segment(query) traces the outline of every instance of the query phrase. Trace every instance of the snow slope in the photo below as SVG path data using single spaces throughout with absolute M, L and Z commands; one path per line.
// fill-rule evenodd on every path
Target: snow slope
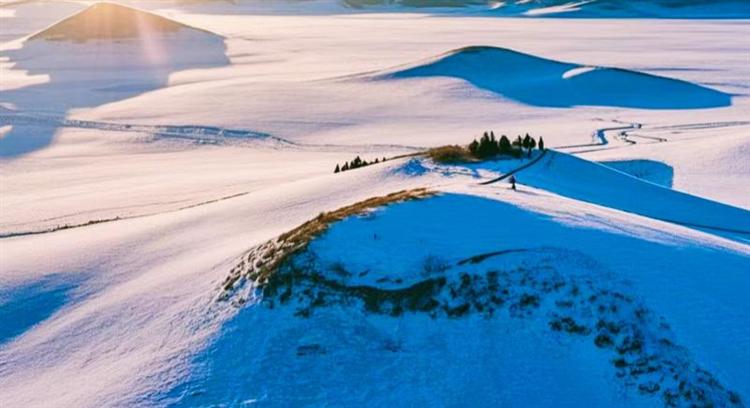
M 17 39 L 39 31 L 70 15 L 83 9 L 85 5 L 78 2 L 70 1 L 35 1 L 31 2 L 27 2 L 8 4 L 2 4 L 0 1 L 0 42 L 5 42 Z
M 641 305 L 648 317 L 638 320 L 624 308 L 611 317 L 644 336 L 657 371 L 662 371 L 661 358 L 717 371 L 717 388 L 706 392 L 704 397 L 718 405 L 730 406 L 728 389 L 745 395 L 748 332 L 740 322 L 745 320 L 748 251 L 746 246 L 735 247 L 701 234 L 679 232 L 666 224 L 523 188 L 521 193 L 490 186 L 467 185 L 473 177 L 454 175 L 445 196 L 401 204 L 338 223 L 295 259 L 297 269 L 281 269 L 279 281 L 249 297 L 249 302 L 195 358 L 191 378 L 156 400 L 180 406 L 256 403 L 275 405 L 332 403 L 336 405 L 437 404 L 595 406 L 660 406 L 663 392 L 677 389 L 677 383 L 650 375 L 626 386 L 610 352 L 593 344 L 595 317 L 587 334 L 558 333 L 550 328 L 556 316 L 571 316 L 581 325 L 591 319 L 585 306 L 562 307 L 552 294 L 565 291 L 545 286 L 553 282 L 582 287 L 581 297 L 614 292 Z M 649 336 L 664 336 L 687 351 L 684 357 L 650 343 Z M 440 304 L 434 310 L 417 288 L 447 279 L 445 293 L 423 289 Z M 543 304 L 537 312 L 527 310 L 515 303 L 522 292 Z M 483 279 L 493 271 L 500 271 L 499 290 L 490 292 Z M 643 392 L 638 385 L 659 383 L 658 392 Z M 696 368 L 682 367 L 679 372 L 689 377 Z M 723 265 L 718 275 L 707 273 L 717 264 Z
M 750 237 L 750 211 L 683 193 L 642 180 L 603 165 L 599 165 L 573 156 L 552 151 L 547 154 L 537 164 L 515 176 L 521 183 L 576 199 L 653 218 L 698 228 L 703 228 L 719 235 L 734 237 L 747 241 Z M 508 167 L 507 163 L 500 162 L 500 167 Z
M 12 304 L 9 319 L 15 327 L 29 328 L 0 343 L 0 400 L 14 406 L 69 406 L 142 405 L 144 399 L 185 377 L 189 356 L 207 340 L 234 311 L 214 304 L 218 289 L 232 263 L 246 248 L 279 234 L 321 211 L 416 184 L 419 180 L 387 179 L 381 171 L 363 171 L 297 180 L 287 177 L 244 196 L 179 211 L 32 236 L 3 239 L 0 254 L 3 309 L 6 313 L 5 299 L 37 298 L 39 307 L 47 307 L 36 322 Z M 42 282 L 67 282 L 72 288 L 49 290 Z M 43 258 L 34 255 L 34 248 L 48 248 Z
M 477 87 L 529 105 L 545 107 L 567 107 L 583 105 L 594 106 L 613 106 L 646 109 L 695 109 L 727 106 L 731 104 L 731 96 L 716 90 L 679 80 L 614 68 L 584 66 L 550 60 L 502 48 L 476 46 L 454 50 L 425 63 L 375 76 L 379 79 L 432 77 L 453 77 L 462 79 Z
M 732 126 L 728 123 L 719 122 L 710 124 L 698 123 L 688 123 L 672 125 L 655 125 L 635 132 L 637 144 L 624 149 L 610 149 L 587 153 L 583 156 L 590 160 L 619 160 L 639 156 L 663 163 L 669 163 L 673 169 L 673 188 L 710 198 L 744 208 L 750 208 L 750 195 L 741 193 L 750 182 L 750 164 L 746 158 L 750 143 L 747 136 L 750 131 L 750 124 L 739 124 Z

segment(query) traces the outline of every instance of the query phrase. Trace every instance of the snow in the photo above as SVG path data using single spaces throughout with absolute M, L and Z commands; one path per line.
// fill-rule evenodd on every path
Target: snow
M 83 9 L 85 5 L 72 1 L 33 1 L 21 3 L 16 5 L 4 5 L 0 6 L 0 41 L 5 42 L 17 39 L 43 29 L 70 15 Z
M 33 85 L 7 89 L 4 93 L 3 101 L 12 105 L 13 110 L 36 111 L 59 114 L 83 107 L 98 106 L 114 100 L 125 99 L 166 85 L 172 72 L 228 65 L 223 37 L 192 28 L 146 12 L 108 3 L 100 3 L 74 15 L 25 39 L 20 48 L 6 50 L 4 56 L 11 61 L 13 71 L 21 70 L 28 76 L 44 76 L 45 80 Z M 22 155 L 49 144 L 54 136 L 55 124 L 38 119 L 22 121 L 0 140 L 1 156 L 8 157 Z M 47 102 L 42 110 L 38 105 L 39 95 L 44 95 Z M 110 24 L 114 19 L 122 23 L 116 26 Z
M 525 184 L 579 200 L 675 223 L 714 230 L 717 234 L 733 236 L 737 233 L 741 239 L 748 240 L 750 231 L 750 211 L 726 205 L 669 189 L 650 183 L 645 183 L 638 179 L 604 166 L 598 165 L 571 155 L 550 152 L 536 165 L 515 176 L 521 184 Z M 501 168 L 509 166 L 507 162 L 499 162 Z M 649 197 L 648 201 L 642 198 Z
M 396 205 L 362 218 L 346 219 L 310 246 L 329 261 L 412 280 L 429 253 L 451 260 L 504 249 L 535 248 L 531 253 L 492 258 L 470 268 L 479 275 L 491 268 L 537 265 L 550 253 L 565 280 L 581 275 L 629 294 L 671 325 L 670 340 L 688 351 L 679 361 L 706 369 L 724 387 L 750 399 L 746 287 L 750 254 L 745 235 L 695 225 L 747 230 L 750 176 L 748 156 L 748 25 L 743 20 L 577 19 L 501 18 L 498 11 L 408 11 L 401 7 L 353 12 L 335 2 L 239 4 L 144 1 L 126 3 L 173 19 L 181 30 L 119 40 L 89 38 L 83 42 L 32 40 L 28 38 L 82 8 L 81 3 L 33 2 L 0 7 L 0 319 L 0 401 L 9 406 L 139 406 L 277 403 L 452 404 L 646 406 L 661 403 L 618 381 L 608 353 L 593 347 L 591 340 L 550 332 L 547 306 L 531 319 L 439 318 L 415 314 L 401 320 L 336 305 L 305 320 L 294 316 L 294 309 L 217 302 L 223 281 L 245 252 L 320 214 L 376 195 L 425 186 L 445 194 L 436 198 Z M 470 166 L 443 166 L 409 157 L 333 175 L 334 165 L 359 155 L 366 159 L 414 153 L 421 147 L 468 142 L 486 129 L 511 136 L 528 132 L 560 151 L 518 174 L 520 191 L 478 183 L 521 163 L 510 161 Z M 539 102 L 528 89 L 560 90 L 555 83 L 574 80 L 582 95 L 552 95 Z M 393 79 L 382 75 L 427 64 L 441 64 L 435 75 Z M 487 47 L 478 60 L 459 52 L 458 60 L 434 57 L 473 46 Z M 623 103 L 590 91 L 594 86 L 628 98 Z M 509 91 L 493 89 L 511 78 L 524 84 Z M 668 98 L 654 89 L 683 92 L 681 98 Z M 534 70 L 510 69 L 517 58 Z M 462 64 L 475 64 L 481 77 Z M 473 219 L 488 219 L 485 229 Z
M 269 404 L 385 404 L 397 401 L 408 404 L 434 404 L 470 401 L 479 405 L 516 403 L 574 405 L 650 406 L 659 404 L 619 385 L 606 356 L 590 344 L 551 335 L 544 326 L 511 318 L 503 313 L 492 319 L 469 316 L 465 319 L 431 318 L 412 312 L 397 318 L 363 312 L 354 301 L 315 309 L 310 319 L 293 315 L 296 303 L 271 307 L 259 304 L 249 306 L 234 318 L 207 349 L 196 357 L 197 370 L 190 382 L 167 394 L 167 400 L 182 407 L 217 402 L 233 403 L 247 397 Z M 607 287 L 617 287 L 642 299 L 670 324 L 679 339 L 701 361 L 713 361 L 724 377 L 720 380 L 732 389 L 745 393 L 748 335 L 742 328 L 727 334 L 727 325 L 744 328 L 747 249 L 717 246 L 707 237 L 676 238 L 671 228 L 627 215 L 613 217 L 610 211 L 528 190 L 523 199 L 545 207 L 529 211 L 510 194 L 495 187 L 472 188 L 458 187 L 458 192 L 427 200 L 399 204 L 363 217 L 353 217 L 335 226 L 309 247 L 323 273 L 333 275 L 342 267 L 351 274 L 342 283 L 400 289 L 426 278 L 423 263 L 432 256 L 449 266 L 472 255 L 513 248 L 536 253 L 505 262 L 490 260 L 477 267 L 456 267 L 447 273 L 510 267 L 518 262 L 532 268 L 540 254 L 570 253 L 553 257 L 553 265 L 566 276 L 588 277 Z M 577 221 L 599 216 L 605 224 L 578 226 Z M 721 279 L 704 273 L 717 263 L 722 264 Z M 566 381 L 565 368 L 576 373 L 575 381 Z M 637 256 L 638 264 L 622 261 Z M 370 377 L 373 367 L 378 367 L 377 377 Z M 309 355 L 300 351 L 315 345 Z M 540 216 L 555 210 L 555 217 Z M 571 359 L 587 362 L 577 366 Z
M 642 160 L 605 161 L 607 162 L 602 162 L 605 166 L 610 167 L 633 176 L 667 188 L 671 188 L 673 184 L 673 176 L 674 170 L 669 166 L 661 162 L 650 160 Z
M 581 105 L 596 106 L 614 106 L 647 109 L 691 109 L 727 106 L 731 104 L 730 95 L 718 91 L 682 81 L 620 69 L 598 67 L 594 69 L 550 60 L 507 49 L 491 47 L 469 47 L 449 52 L 432 62 L 384 75 L 381 78 L 452 77 L 463 79 L 478 88 L 487 90 L 528 105 L 547 107 L 568 107 Z

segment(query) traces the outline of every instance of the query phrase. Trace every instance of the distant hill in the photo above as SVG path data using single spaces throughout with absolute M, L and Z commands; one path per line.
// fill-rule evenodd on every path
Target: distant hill
M 90 40 L 127 39 L 162 34 L 175 33 L 182 30 L 191 30 L 204 31 L 152 13 L 115 3 L 102 2 L 94 4 L 86 9 L 47 28 L 30 37 L 30 40 L 42 39 L 46 40 L 84 42 Z
M 743 0 L 577 0 L 511 0 L 507 1 L 483 0 L 342 0 L 344 4 L 354 8 L 375 7 L 436 8 L 461 8 L 472 7 L 486 10 L 487 12 L 510 16 L 580 17 L 643 17 L 676 18 L 741 18 L 750 16 L 750 2 Z
M 387 80 L 411 78 L 440 77 L 449 77 L 461 79 L 480 89 L 529 105 L 547 107 L 598 106 L 611 106 L 646 109 L 689 109 L 727 106 L 731 104 L 731 96 L 716 90 L 680 80 L 617 68 L 582 65 L 552 60 L 504 48 L 485 46 L 474 46 L 454 50 L 426 61 L 375 75 L 376 79 Z

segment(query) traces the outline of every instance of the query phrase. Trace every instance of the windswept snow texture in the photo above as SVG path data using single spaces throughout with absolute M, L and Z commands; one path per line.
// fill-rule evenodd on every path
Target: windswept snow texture
M 723 92 L 684 81 L 622 69 L 603 67 L 592 67 L 555 61 L 504 48 L 476 46 L 455 50 L 426 63 L 378 76 L 385 78 L 455 77 L 466 81 L 474 86 L 529 105 L 542 107 L 605 106 L 647 109 L 697 109 L 730 106 L 731 96 Z
M 398 204 L 370 214 L 341 221 L 283 267 L 249 299 L 251 303 L 226 325 L 213 344 L 197 356 L 193 378 L 161 398 L 177 406 L 236 405 L 252 401 L 273 406 L 306 405 L 342 405 L 607 406 L 660 406 L 670 400 L 680 404 L 711 403 L 717 406 L 738 406 L 750 383 L 746 368 L 750 361 L 746 287 L 748 255 L 680 240 L 656 230 L 638 231 L 606 224 L 581 227 L 572 220 L 558 219 L 495 200 L 460 194 L 448 194 L 437 198 Z
M 25 70 L 30 75 L 43 75 L 48 79 L 40 84 L 4 91 L 0 97 L 0 102 L 12 105 L 16 111 L 64 114 L 73 109 L 96 106 L 131 97 L 168 85 L 171 74 L 182 70 L 228 66 L 229 61 L 225 54 L 224 38 L 218 35 L 190 27 L 144 11 L 109 3 L 98 3 L 24 40 L 21 48 L 0 51 L 0 55 L 14 64 L 14 69 Z M 0 140 L 0 157 L 16 157 L 47 146 L 51 142 L 58 124 L 37 120 L 14 121 L 13 115 L 6 118 L 14 126 Z M 0 107 L 0 115 L 11 114 Z M 43 105 L 39 104 L 40 95 L 45 100 Z

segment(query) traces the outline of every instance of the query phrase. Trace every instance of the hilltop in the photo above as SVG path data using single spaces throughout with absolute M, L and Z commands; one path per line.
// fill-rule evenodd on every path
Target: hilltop
M 153 13 L 115 3 L 102 2 L 97 3 L 70 17 L 66 18 L 31 36 L 29 40 L 44 40 L 85 42 L 91 40 L 108 40 L 140 38 L 157 34 L 170 34 L 185 30 L 205 31 L 158 15 Z

